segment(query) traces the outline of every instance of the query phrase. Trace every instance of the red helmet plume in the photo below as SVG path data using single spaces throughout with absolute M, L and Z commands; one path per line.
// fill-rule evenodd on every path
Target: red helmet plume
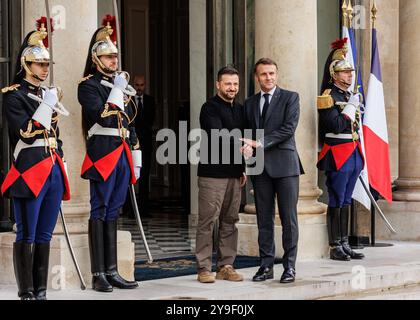
M 331 45 L 332 50 L 343 49 L 347 43 L 348 42 L 348 38 L 344 38 L 342 39 L 338 39 L 334 42 Z
M 42 27 L 43 26 L 46 30 L 47 28 L 47 17 L 43 16 L 37 20 L 36 21 L 36 28 L 39 32 Z M 49 46 L 48 35 L 43 41 L 45 47 L 48 48 Z M 54 21 L 51 17 L 50 19 L 51 25 L 51 33 L 55 32 L 54 31 Z
M 109 14 L 108 14 L 103 18 L 102 25 L 104 27 L 105 27 L 109 24 L 114 31 L 110 37 L 111 41 L 114 43 L 118 42 L 117 41 L 116 22 L 116 17 Z

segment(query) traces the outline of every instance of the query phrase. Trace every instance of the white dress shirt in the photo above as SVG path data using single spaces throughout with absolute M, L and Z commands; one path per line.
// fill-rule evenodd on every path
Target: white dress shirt
M 261 91 L 260 106 L 260 115 L 262 115 L 263 109 L 265 102 L 264 94 L 268 94 L 270 95 L 269 100 L 270 104 L 272 99 L 272 98 L 277 88 L 278 87 L 274 87 L 270 92 L 267 92 Z

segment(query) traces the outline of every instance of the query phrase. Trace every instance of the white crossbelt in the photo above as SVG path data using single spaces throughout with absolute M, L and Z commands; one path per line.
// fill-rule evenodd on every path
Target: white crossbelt
M 88 131 L 88 139 L 95 135 L 106 136 L 120 137 L 121 135 L 120 129 L 115 128 L 111 128 L 103 127 L 97 123 Z M 126 134 L 126 138 L 128 138 L 130 137 L 130 133 L 127 129 Z
M 342 139 L 345 140 L 353 140 L 353 135 L 351 134 L 338 134 L 328 133 L 327 135 L 326 133 L 326 138 Z
M 19 157 L 18 156 L 22 150 L 30 148 L 40 147 L 44 147 L 46 146 L 46 142 L 45 139 L 36 139 L 33 144 L 27 144 L 25 143 L 21 140 L 19 140 L 15 148 L 14 153 L 13 155 L 15 160 Z M 50 146 L 54 147 L 55 148 L 57 147 L 57 143 L 55 138 L 50 138 Z

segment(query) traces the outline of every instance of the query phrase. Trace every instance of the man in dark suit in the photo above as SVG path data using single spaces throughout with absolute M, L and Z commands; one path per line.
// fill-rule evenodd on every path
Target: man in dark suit
M 137 135 L 139 139 L 140 145 L 142 152 L 142 162 L 141 176 L 139 180 L 139 202 L 142 216 L 146 216 L 150 214 L 149 194 L 150 192 L 150 176 L 151 162 L 153 150 L 153 126 L 155 119 L 155 114 L 156 108 L 154 99 L 152 96 L 145 94 L 146 81 L 144 75 L 135 75 L 133 85 L 137 92 L 135 99 L 138 106 L 138 113 L 135 120 L 135 126 Z
M 261 88 L 261 92 L 250 98 L 245 103 L 245 114 L 246 128 L 253 130 L 253 140 L 243 139 L 246 145 L 243 149 L 244 154 L 249 154 L 250 149 L 263 148 L 264 160 L 264 170 L 262 174 L 251 177 L 254 187 L 259 235 L 258 238 L 261 266 L 252 281 L 264 281 L 268 279 L 273 279 L 273 268 L 275 256 L 274 228 L 275 200 L 276 195 L 283 230 L 282 239 L 284 253 L 283 260 L 284 272 L 281 278 L 280 283 L 289 283 L 295 281 L 295 267 L 298 243 L 298 231 L 297 208 L 299 189 L 299 177 L 303 172 L 295 142 L 295 132 L 298 125 L 300 110 L 298 94 L 277 87 L 278 69 L 276 62 L 266 57 L 258 61 L 255 66 L 255 78 Z M 264 130 L 264 135 L 258 140 L 257 130 Z

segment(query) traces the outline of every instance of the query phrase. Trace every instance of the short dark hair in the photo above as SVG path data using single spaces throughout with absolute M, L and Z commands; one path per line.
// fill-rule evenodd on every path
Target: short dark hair
M 255 65 L 254 70 L 254 74 L 258 73 L 257 72 L 257 69 L 259 65 L 274 65 L 278 70 L 278 66 L 277 63 L 273 60 L 269 58 L 260 58 Z
M 239 71 L 235 68 L 232 66 L 230 66 L 228 65 L 219 70 L 217 77 L 217 81 L 221 81 L 223 75 L 238 75 L 239 77 Z

